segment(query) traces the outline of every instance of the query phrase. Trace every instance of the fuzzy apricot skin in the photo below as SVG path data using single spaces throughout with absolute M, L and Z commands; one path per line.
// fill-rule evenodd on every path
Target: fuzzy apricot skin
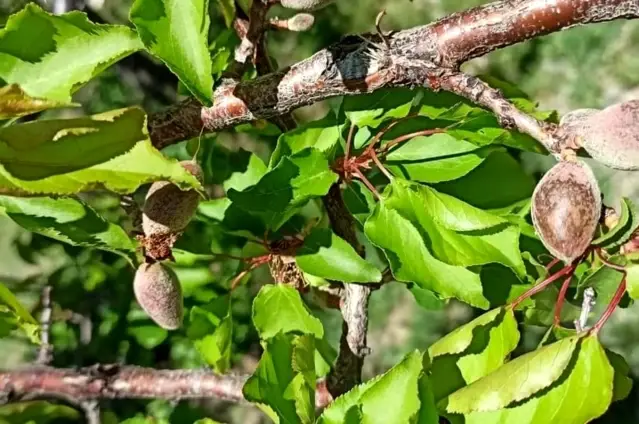
M 165 329 L 170 330 L 175 330 L 181 326 L 183 318 L 183 298 L 182 289 L 174 270 L 159 262 L 151 264 L 144 263 L 137 269 L 134 279 L 134 292 L 138 303 L 147 314 L 156 324 Z
M 632 100 L 614 104 L 602 110 L 583 109 L 571 112 L 562 121 L 561 126 L 569 132 L 577 137 L 579 143 L 588 153 L 594 159 L 610 168 L 625 170 L 639 170 L 639 100 Z
M 537 185 L 533 193 L 531 214 L 535 229 L 546 249 L 554 256 L 567 264 L 571 263 L 585 252 L 592 242 L 601 215 L 601 193 L 595 177 L 589 166 L 581 161 L 575 159 L 570 161 L 563 161 L 558 163 L 546 173 Z
M 152 184 L 147 194 L 143 208 L 142 225 L 145 236 L 150 237 L 173 234 L 182 232 L 191 220 L 195 213 L 201 196 L 194 190 L 183 190 L 168 181 L 159 181 Z M 183 167 L 202 182 L 202 170 L 197 163 L 190 161 L 184 161 L 180 163 Z
M 335 0 L 281 0 L 281 5 L 286 8 L 294 10 L 303 11 L 312 11 L 320 9 L 327 6 Z

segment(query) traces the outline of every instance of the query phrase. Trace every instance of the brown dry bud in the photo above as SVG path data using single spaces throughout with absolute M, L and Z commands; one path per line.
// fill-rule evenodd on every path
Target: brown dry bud
M 159 262 L 151 264 L 142 263 L 135 274 L 134 283 L 134 293 L 139 304 L 151 319 L 162 328 L 170 330 L 176 329 L 180 327 L 183 319 L 183 301 L 182 290 L 176 275 L 172 269 Z
M 536 187 L 532 197 L 532 218 L 534 226 L 544 245 L 550 253 L 566 263 L 570 263 L 584 253 L 591 243 L 601 214 L 601 193 L 595 177 L 589 166 L 580 160 L 559 162 L 545 174 Z

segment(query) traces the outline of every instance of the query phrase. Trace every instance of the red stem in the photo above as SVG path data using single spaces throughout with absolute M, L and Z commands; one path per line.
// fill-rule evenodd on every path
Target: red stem
M 624 275 L 622 280 L 617 289 L 613 298 L 604 312 L 600 318 L 596 323 L 591 330 L 591 333 L 597 334 L 606 322 L 610 317 L 620 302 L 624 295 L 626 290 L 626 273 L 624 269 Z
M 567 265 L 556 273 L 550 276 L 540 283 L 536 285 L 521 295 L 514 301 L 511 304 L 511 308 L 514 309 L 522 302 L 528 298 L 538 293 L 551 284 L 560 278 L 568 274 L 572 274 L 572 273 L 576 267 L 574 264 Z
M 545 266 L 546 270 L 549 271 L 558 263 L 560 262 L 560 259 L 556 258 L 550 262 L 550 263 Z
M 359 169 L 354 169 L 353 172 L 367 187 L 375 196 L 379 201 L 381 197 L 379 193 L 376 189 L 365 176 Z
M 346 143 L 344 159 L 345 164 L 348 160 L 350 156 L 351 147 L 355 128 L 356 128 L 355 124 L 351 124 L 347 138 Z
M 380 154 L 384 154 L 388 152 L 391 148 L 400 143 L 411 139 L 418 136 L 426 136 L 444 132 L 446 130 L 439 128 L 435 129 L 423 130 L 403 135 L 396 138 L 390 141 L 381 148 L 380 149 Z
M 561 312 L 565 299 L 566 294 L 573 276 L 572 272 L 565 280 L 562 285 L 559 293 L 555 307 L 554 314 L 554 321 L 553 325 L 557 328 L 560 324 L 561 318 Z

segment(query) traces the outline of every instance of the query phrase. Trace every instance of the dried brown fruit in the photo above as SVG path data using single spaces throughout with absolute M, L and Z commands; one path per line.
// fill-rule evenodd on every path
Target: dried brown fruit
M 562 124 L 579 137 L 580 144 L 589 154 L 592 158 L 605 165 L 612 168 L 626 170 L 639 170 L 639 100 L 633 100 L 612 105 L 600 111 L 578 114 L 579 110 L 571 113 L 572 117 L 564 124 L 562 119 Z
M 135 274 L 134 283 L 134 293 L 139 304 L 151 319 L 161 327 L 170 330 L 176 329 L 180 327 L 183 319 L 183 301 L 182 290 L 176 275 L 173 270 L 159 262 L 151 264 L 142 263 Z
M 588 165 L 575 159 L 575 160 L 559 162 L 544 175 L 535 188 L 532 198 L 532 218 L 534 226 L 544 245 L 551 254 L 566 263 L 570 263 L 584 253 L 591 243 L 601 214 L 601 194 L 598 184 L 592 171 Z
M 146 196 L 142 217 L 142 226 L 144 234 L 144 245 L 148 256 L 157 260 L 163 260 L 170 256 L 171 249 L 178 236 L 186 227 L 195 213 L 201 196 L 194 190 L 183 190 L 168 181 L 159 181 L 152 184 Z M 180 164 L 188 171 L 202 181 L 202 171 L 199 165 L 192 161 L 184 161 Z
M 319 9 L 327 6 L 335 0 L 281 0 L 281 5 L 286 8 L 295 10 L 306 11 L 311 11 Z

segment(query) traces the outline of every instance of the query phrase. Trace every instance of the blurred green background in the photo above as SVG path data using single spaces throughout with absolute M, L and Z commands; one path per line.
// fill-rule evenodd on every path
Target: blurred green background
M 77 366 L 103 362 L 121 362 L 158 367 L 201 367 L 205 366 L 187 337 L 180 331 L 169 334 L 153 325 L 132 302 L 132 270 L 123 258 L 108 253 L 67 246 L 22 230 L 7 218 L 0 215 L 0 280 L 14 290 L 27 305 L 37 312 L 40 289 L 47 283 L 54 287 L 55 321 L 52 332 L 56 366 Z M 491 75 L 515 83 L 544 109 L 557 109 L 561 114 L 576 108 L 602 107 L 624 99 L 639 98 L 639 21 L 621 21 L 571 29 L 486 55 L 465 65 L 466 71 Z M 268 35 L 268 50 L 280 67 L 297 62 L 346 34 L 373 31 L 375 17 L 382 8 L 388 12 L 381 25 L 386 29 L 400 29 L 428 23 L 438 17 L 485 2 L 477 0 L 341 0 L 316 14 L 314 29 L 306 33 L 273 32 Z M 454 301 L 442 310 L 428 311 L 417 305 L 409 291 L 393 282 L 373 294 L 371 301 L 369 342 L 372 352 L 365 364 L 366 377 L 385 371 L 413 348 L 425 349 L 442 335 L 473 317 L 476 311 Z M 80 109 L 57 111 L 57 115 L 91 114 L 136 104 L 154 112 L 178 99 L 177 80 L 168 70 L 145 54 L 138 53 L 116 64 L 77 93 L 75 100 L 84 106 Z M 163 401 L 121 401 L 104 403 L 108 422 L 144 422 L 142 415 L 152 416 L 157 423 L 190 423 L 204 415 L 228 423 L 266 423 L 264 416 L 254 408 L 235 406 L 218 400 L 209 401 L 174 404 Z M 234 292 L 234 368 L 251 372 L 259 356 L 259 343 L 250 323 L 250 302 L 260 285 L 269 280 L 265 270 L 259 271 L 251 283 Z M 639 305 L 617 311 L 602 336 L 607 346 L 625 356 L 635 377 L 639 376 Z M 187 304 L 196 302 L 237 272 L 236 264 L 217 262 L 178 263 L 179 278 L 187 287 Z M 274 144 L 272 138 L 227 132 L 206 138 L 203 147 L 213 169 L 238 156 L 238 146 L 266 157 Z M 49 10 L 63 2 L 66 8 L 82 8 L 96 22 L 126 24 L 131 0 L 41 1 Z M 608 204 L 615 205 L 622 195 L 639 202 L 639 174 L 610 171 L 594 165 Z M 18 336 L 0 340 L 0 368 L 12 368 L 33 360 L 34 349 Z M 222 234 L 204 221 L 195 223 L 180 243 L 186 246 L 208 243 L 229 246 L 240 242 Z M 635 388 L 625 401 L 615 404 L 599 423 L 639 423 L 639 391 Z M 129 225 L 116 197 L 103 193 L 88 193 L 85 198 L 108 218 Z M 537 175 L 553 163 L 551 159 L 525 153 L 521 158 L 527 172 Z M 333 344 L 339 338 L 340 318 L 336 312 L 318 311 Z M 0 25 L 4 25 L 8 15 L 22 8 L 27 1 L 0 0 Z M 215 0 L 211 0 L 211 40 L 225 28 Z M 295 112 L 300 122 L 322 115 L 327 106 L 319 104 Z M 526 329 L 525 344 L 532 346 L 543 329 Z M 170 148 L 166 153 L 182 158 L 189 157 L 184 144 Z M 285 17 L 293 14 L 277 7 L 271 14 Z M 210 181 L 213 193 L 216 181 Z

